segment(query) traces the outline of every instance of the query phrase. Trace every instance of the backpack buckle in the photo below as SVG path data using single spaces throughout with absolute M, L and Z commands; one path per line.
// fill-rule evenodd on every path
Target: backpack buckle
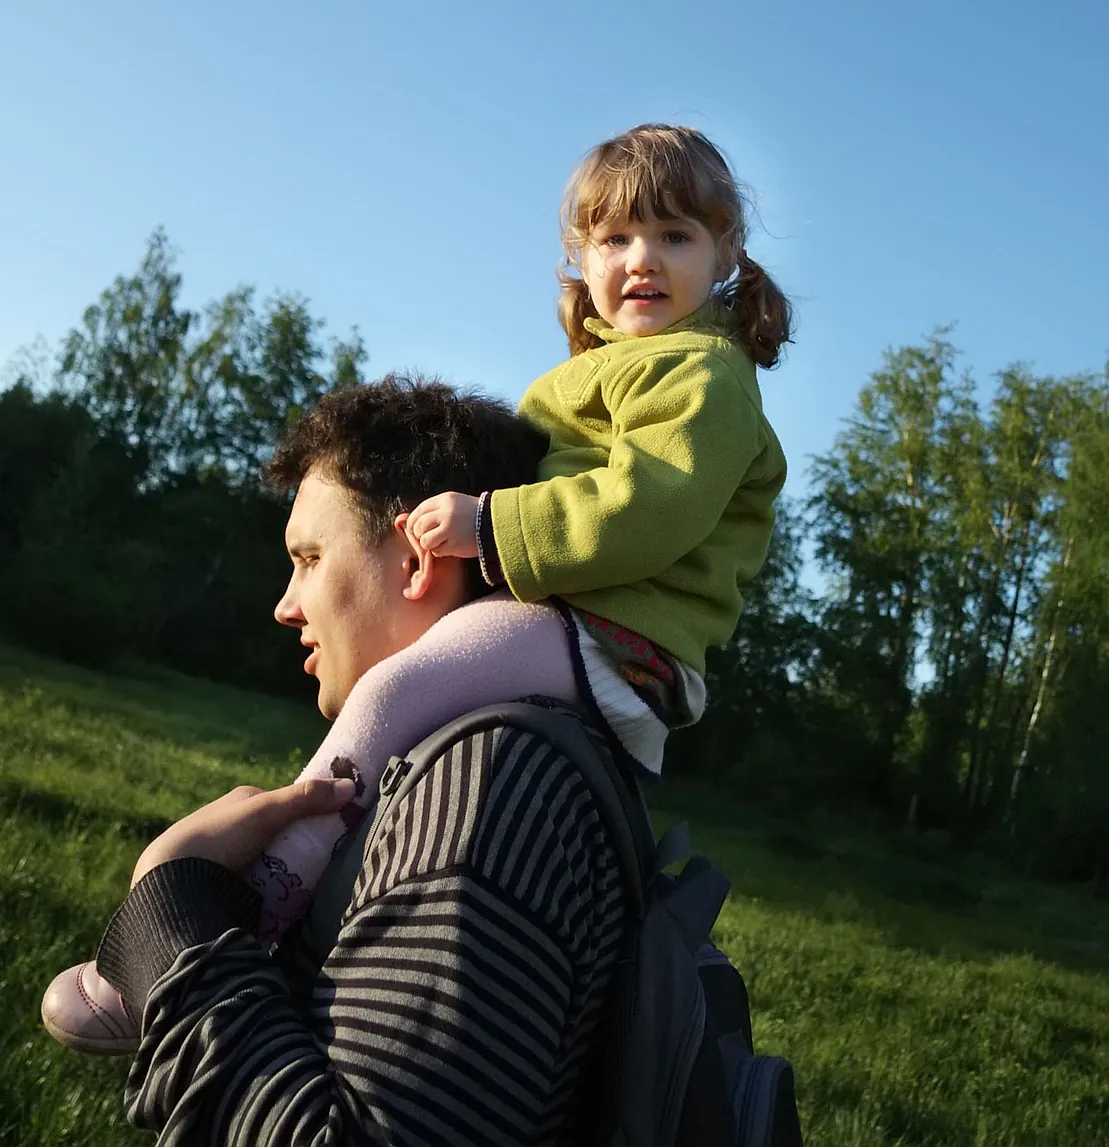
M 381 798 L 389 795 L 411 767 L 411 762 L 403 757 L 393 756 L 389 758 L 387 766 L 382 775 L 379 784 L 379 791 Z

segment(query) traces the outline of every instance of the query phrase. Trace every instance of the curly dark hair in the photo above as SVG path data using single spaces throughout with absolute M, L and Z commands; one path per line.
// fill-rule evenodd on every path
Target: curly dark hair
M 362 514 L 367 541 L 377 544 L 390 534 L 397 514 L 412 509 L 427 496 L 450 490 L 476 495 L 484 491 L 535 482 L 538 463 L 548 449 L 547 437 L 516 415 L 506 403 L 482 394 L 457 390 L 437 379 L 390 373 L 378 381 L 331 391 L 285 431 L 264 474 L 271 484 L 281 489 L 295 489 L 311 468 L 344 486 Z M 483 585 L 475 560 L 468 576 L 473 590 Z

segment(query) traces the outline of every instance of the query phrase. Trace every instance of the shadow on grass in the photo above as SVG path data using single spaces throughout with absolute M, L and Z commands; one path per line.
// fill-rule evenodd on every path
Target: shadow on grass
M 19 951 L 21 963 L 34 965 L 40 971 L 32 986 L 40 993 L 58 971 L 80 959 L 91 958 L 115 904 L 111 899 L 98 896 L 92 900 L 74 894 L 73 888 L 59 886 L 52 872 L 37 871 L 25 866 L 0 874 L 0 941 L 5 951 Z M 29 1006 L 29 999 L 17 994 L 0 1001 L 0 1018 L 12 1008 L 19 1010 Z M 38 996 L 32 992 L 36 1007 Z
M 163 739 L 182 749 L 196 749 L 250 761 L 256 759 L 284 760 L 295 746 L 311 752 L 326 733 L 326 722 L 315 710 L 308 691 L 302 704 L 186 676 L 161 667 L 127 664 L 110 671 L 94 670 L 61 662 L 0 642 L 0 694 L 42 690 L 51 702 L 62 702 L 71 710 L 101 719 L 106 713 L 135 735 Z
M 927 854 L 927 842 L 825 821 L 775 818 L 754 810 L 739 810 L 737 801 L 682 780 L 662 788 L 652 801 L 660 824 L 690 819 L 695 849 L 713 858 L 733 880 L 733 893 L 818 918 L 847 920 L 875 927 L 892 946 L 908 948 L 927 954 L 979 959 L 1025 953 L 1045 962 L 1078 971 L 1109 971 L 1109 904 L 1091 893 L 1020 878 L 979 857 Z
M 92 829 L 110 830 L 122 838 L 149 842 L 172 824 L 168 818 L 144 816 L 118 807 L 84 803 L 73 797 L 50 793 L 6 778 L 0 781 L 0 817 L 8 816 L 39 823 L 54 835 Z

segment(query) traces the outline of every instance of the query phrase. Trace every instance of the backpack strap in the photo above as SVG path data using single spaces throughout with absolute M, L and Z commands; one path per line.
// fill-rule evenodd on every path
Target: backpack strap
M 587 716 L 560 704 L 544 704 L 537 701 L 521 701 L 483 707 L 452 722 L 433 735 L 437 743 L 441 736 L 448 738 L 448 745 L 473 733 L 490 728 L 507 726 L 531 732 L 566 757 L 582 776 L 597 805 L 601 819 L 609 833 L 626 881 L 632 908 L 638 917 L 644 910 L 646 889 L 655 874 L 656 844 L 647 809 L 637 782 L 621 765 L 613 752 L 597 744 L 600 734 L 590 732 Z M 424 741 L 410 756 L 422 755 L 428 742 Z
M 601 750 L 586 725 L 586 717 L 562 705 L 533 702 L 511 702 L 483 707 L 460 716 L 429 735 L 402 758 L 393 758 L 380 781 L 380 805 L 340 842 L 316 890 L 305 922 L 306 940 L 322 957 L 334 944 L 368 845 L 376 834 L 387 806 L 410 790 L 430 768 L 458 742 L 479 733 L 506 726 L 532 732 L 563 755 L 579 770 L 596 802 L 625 877 L 629 901 L 637 917 L 643 914 L 646 890 L 656 871 L 656 848 L 647 810 L 635 779 L 625 774 L 612 754 Z

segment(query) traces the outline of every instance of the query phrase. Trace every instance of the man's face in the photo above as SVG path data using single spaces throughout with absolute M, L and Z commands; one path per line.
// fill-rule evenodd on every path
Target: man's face
M 406 646 L 423 632 L 412 609 L 406 609 L 404 590 L 409 581 L 413 558 L 401 535 L 393 534 L 377 545 L 366 541 L 359 512 L 343 486 L 310 471 L 300 484 L 286 527 L 286 544 L 294 568 L 287 590 L 274 610 L 278 622 L 301 630 L 301 641 L 310 651 L 304 670 L 319 680 L 318 707 L 325 717 L 333 720 L 362 673 Z

